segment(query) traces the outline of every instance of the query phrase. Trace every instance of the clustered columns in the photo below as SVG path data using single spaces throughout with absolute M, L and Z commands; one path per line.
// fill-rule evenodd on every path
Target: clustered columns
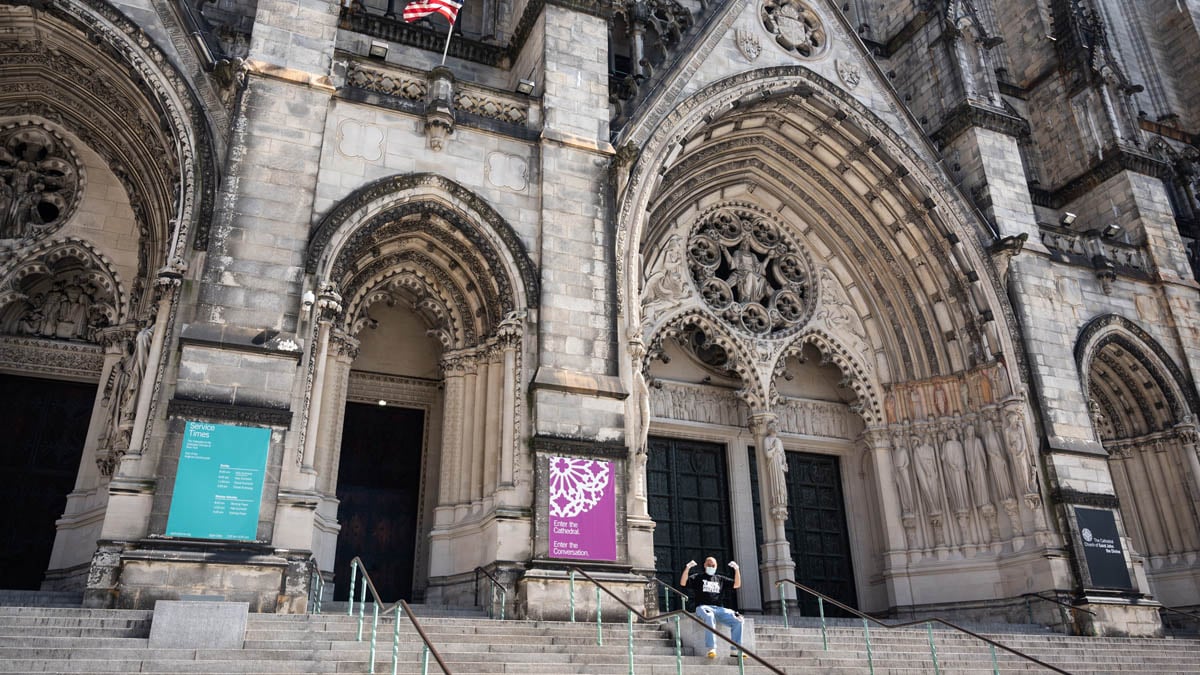
M 442 527 L 469 520 L 491 510 L 495 503 L 498 490 L 511 489 L 514 483 L 513 467 L 515 391 L 518 350 L 522 330 L 519 318 L 511 316 L 504 320 L 493 338 L 476 347 L 446 353 L 441 362 L 444 377 L 443 432 L 440 480 L 436 523 Z
M 787 471 L 786 454 L 777 432 L 776 414 L 769 412 L 759 411 L 751 414 L 750 429 L 754 438 L 759 479 L 764 541 L 760 565 L 762 580 L 768 591 L 767 610 L 777 610 L 782 598 L 788 598 L 790 593 L 786 590 L 781 597 L 776 585 L 782 580 L 795 581 L 794 562 L 791 557 L 784 525 L 788 516 Z
M 318 413 L 309 415 L 301 462 L 301 470 L 305 473 L 314 473 L 314 464 L 322 416 L 322 403 L 325 387 L 330 339 L 333 322 L 342 311 L 341 297 L 332 283 L 323 282 L 320 286 L 313 308 L 314 317 L 317 324 L 317 337 L 316 362 L 309 409 Z
M 1195 490 L 1194 484 L 1180 478 L 1177 459 L 1181 454 L 1187 458 L 1188 470 L 1196 476 L 1196 430 L 1194 425 L 1185 423 L 1167 431 L 1106 443 L 1110 456 L 1109 462 L 1119 494 L 1137 497 L 1121 500 L 1122 509 L 1141 531 L 1140 553 L 1153 558 L 1164 557 L 1174 563 L 1182 555 L 1200 550 L 1200 534 L 1190 510 L 1180 509 L 1179 505 L 1193 500 L 1189 492 Z

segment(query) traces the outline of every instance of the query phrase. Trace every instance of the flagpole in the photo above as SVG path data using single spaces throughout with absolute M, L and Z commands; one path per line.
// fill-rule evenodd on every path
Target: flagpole
M 444 49 L 441 63 L 444 67 L 447 56 L 450 42 L 452 36 L 454 23 L 450 21 L 447 38 Z

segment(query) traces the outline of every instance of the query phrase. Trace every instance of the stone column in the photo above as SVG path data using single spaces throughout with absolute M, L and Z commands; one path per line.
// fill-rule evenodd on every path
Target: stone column
M 322 282 L 319 295 L 313 309 L 313 316 L 318 325 L 317 343 L 313 354 L 317 361 L 315 367 L 308 412 L 308 420 L 300 470 L 307 473 L 314 473 L 314 459 L 317 446 L 325 384 L 326 367 L 332 323 L 342 309 L 341 298 L 331 284 Z
M 522 333 L 519 319 L 512 321 L 507 319 L 502 324 L 499 333 L 503 357 L 502 373 L 500 447 L 498 472 L 500 488 L 511 488 L 515 479 L 513 466 L 514 460 L 513 453 L 516 429 L 515 421 L 516 409 L 516 385 L 518 374 L 518 361 L 517 357 Z
M 452 503 L 455 507 L 455 521 L 460 521 L 468 514 L 469 510 L 475 431 L 478 415 L 477 410 L 476 383 L 478 379 L 478 364 L 474 353 L 464 358 L 465 371 L 463 376 L 462 393 L 463 402 L 461 418 L 453 423 L 461 425 L 462 435 L 457 451 L 458 459 L 455 463 L 455 472 L 453 476 L 455 483 Z
M 472 436 L 469 454 L 470 461 L 468 491 L 464 498 L 476 512 L 481 508 L 483 491 L 486 436 L 490 428 L 487 424 L 487 416 L 489 384 L 488 348 L 484 347 L 479 350 L 476 356 L 476 369 L 474 401 L 474 421 L 472 425 Z
M 882 555 L 883 575 L 887 582 L 889 606 L 905 606 L 913 604 L 909 586 L 895 579 L 907 566 L 907 547 L 903 511 L 896 483 L 898 479 L 892 460 L 892 444 L 887 428 L 868 429 L 864 434 L 864 439 L 870 450 L 874 465 L 874 474 L 880 502 L 884 551 Z M 900 447 L 907 451 L 902 440 Z
M 435 528 L 449 526 L 454 521 L 454 506 L 457 500 L 459 465 L 461 459 L 465 422 L 463 417 L 466 407 L 464 393 L 467 389 L 465 379 L 469 363 L 462 356 L 444 358 L 441 365 L 444 379 L 444 387 L 441 468 L 437 502 L 438 506 L 435 512 Z
M 487 379 L 488 385 L 486 398 L 487 402 L 483 459 L 483 509 L 485 513 L 490 510 L 495 501 L 495 494 L 498 487 L 498 462 L 499 446 L 502 438 L 501 421 L 505 413 L 502 409 L 504 380 L 502 376 L 503 362 L 503 355 L 498 347 L 493 347 L 490 351 L 487 363 Z
M 759 479 L 759 489 L 764 541 L 760 562 L 760 568 L 766 600 L 764 610 L 777 611 L 781 604 L 778 582 L 785 580 L 795 581 L 794 562 L 791 557 L 784 525 L 787 518 L 786 469 L 786 460 L 781 441 L 775 433 L 775 415 L 770 412 L 757 411 L 751 414 L 750 429 L 754 437 Z M 784 586 L 784 596 L 791 604 L 794 600 L 796 589 Z

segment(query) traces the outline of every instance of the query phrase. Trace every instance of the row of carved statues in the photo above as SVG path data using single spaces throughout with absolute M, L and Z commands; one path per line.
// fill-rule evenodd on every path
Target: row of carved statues
M 1023 415 L 1017 404 L 1004 407 L 988 407 L 979 412 L 945 418 L 927 423 L 895 425 L 891 428 L 892 461 L 904 526 L 909 538 L 909 548 L 962 544 L 986 544 L 999 540 L 998 510 L 1007 513 L 1014 533 L 1020 533 L 1019 499 L 1035 504 L 1040 493 L 1036 458 L 1031 448 Z M 929 527 L 919 527 L 918 519 L 923 517 Z

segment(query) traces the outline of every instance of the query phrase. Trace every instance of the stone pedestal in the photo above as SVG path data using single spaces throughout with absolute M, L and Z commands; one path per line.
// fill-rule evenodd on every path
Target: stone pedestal
M 154 606 L 154 612 L 149 639 L 150 649 L 239 649 L 243 648 L 248 618 L 249 604 L 241 602 L 180 601 L 157 601 Z
M 1163 627 L 1159 611 L 1160 603 L 1141 599 L 1111 598 L 1092 596 L 1084 596 L 1077 606 L 1082 611 L 1075 612 L 1081 634 L 1102 637 L 1163 637 Z
M 572 591 L 573 586 L 575 621 L 596 621 L 597 596 L 596 585 L 577 574 L 572 585 L 570 573 L 564 568 L 534 567 L 529 570 L 517 583 L 517 615 L 522 619 L 569 621 L 571 617 Z M 624 571 L 603 571 L 597 569 L 588 571 L 596 579 L 640 613 L 646 614 L 646 578 Z M 600 605 L 603 622 L 627 622 L 627 609 L 611 596 L 600 591 Z

